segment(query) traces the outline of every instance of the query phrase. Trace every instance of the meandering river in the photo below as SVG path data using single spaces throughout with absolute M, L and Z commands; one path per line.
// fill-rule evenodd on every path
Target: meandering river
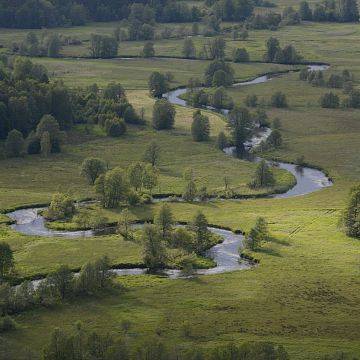
M 224 241 L 211 248 L 206 254 L 216 262 L 216 266 L 210 269 L 200 269 L 194 272 L 199 275 L 205 275 L 216 274 L 250 268 L 251 264 L 247 261 L 239 258 L 239 249 L 243 244 L 244 237 L 240 234 L 236 234 L 230 231 L 212 227 L 209 230 L 223 237 Z M 38 212 L 42 209 L 36 208 L 17 210 L 7 214 L 15 222 L 11 226 L 14 230 L 27 235 L 53 237 L 65 237 L 69 238 L 80 237 L 88 237 L 97 235 L 92 231 L 58 231 L 46 228 L 45 220 Z M 284 193 L 272 195 L 273 198 L 286 198 L 308 194 L 321 189 L 332 185 L 331 181 L 322 171 L 308 167 L 299 167 L 295 165 L 284 162 L 271 162 L 272 165 L 288 171 L 294 175 L 296 179 L 296 185 Z M 185 101 L 179 97 L 188 90 L 184 88 L 171 91 L 164 95 L 172 104 L 189 107 Z M 283 73 L 268 75 L 263 75 L 251 80 L 235 84 L 234 86 L 252 86 L 269 81 L 274 77 L 285 75 Z M 270 135 L 272 129 L 264 128 L 246 144 L 248 149 L 256 147 L 259 143 Z M 131 269 L 113 269 L 112 271 L 118 275 L 137 275 L 146 273 L 148 269 L 136 268 Z M 169 270 L 164 270 L 164 274 L 171 278 L 178 278 L 183 276 L 180 270 Z M 328 65 L 316 65 L 308 65 L 309 71 L 322 71 L 327 69 Z M 233 155 L 234 148 L 228 148 L 224 150 L 228 155 Z M 221 111 L 226 117 L 228 110 L 222 109 Z M 251 161 L 260 161 L 259 157 Z M 36 286 L 39 281 L 33 282 Z M 214 110 L 210 106 L 209 110 Z

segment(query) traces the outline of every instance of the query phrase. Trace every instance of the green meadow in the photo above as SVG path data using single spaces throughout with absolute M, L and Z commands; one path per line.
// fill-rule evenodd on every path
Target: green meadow
M 293 359 L 316 359 L 338 350 L 360 357 L 360 289 L 359 274 L 360 242 L 345 235 L 339 224 L 350 187 L 360 181 L 360 110 L 321 109 L 318 98 L 329 89 L 314 87 L 298 79 L 298 73 L 288 73 L 263 84 L 227 89 L 237 105 L 243 103 L 247 95 L 256 94 L 261 99 L 270 119 L 280 118 L 284 145 L 277 150 L 264 153 L 265 157 L 293 161 L 303 154 L 306 162 L 323 169 L 334 181 L 334 186 L 308 195 L 284 199 L 219 200 L 206 203 L 170 203 L 177 221 L 190 221 L 197 210 L 203 211 L 211 224 L 248 232 L 260 215 L 266 218 L 274 239 L 254 255 L 260 260 L 259 265 L 248 270 L 181 280 L 172 280 L 157 276 L 132 276 L 115 279 L 124 287 L 95 297 L 62 304 L 55 308 L 37 309 L 15 316 L 19 328 L 5 335 L 0 347 L 30 348 L 39 351 L 48 340 L 49 329 L 58 326 L 69 328 L 80 318 L 89 329 L 120 334 L 122 320 L 131 320 L 131 336 L 141 338 L 159 331 L 162 339 L 183 349 L 190 349 L 196 346 L 206 348 L 225 343 L 251 341 L 270 341 L 284 345 Z M 206 111 L 211 123 L 211 142 L 193 143 L 190 132 L 193 109 L 178 107 L 174 130 L 157 132 L 149 127 L 130 127 L 126 136 L 116 139 L 105 137 L 100 129 L 95 126 L 88 132 L 80 125 L 69 132 L 63 153 L 46 158 L 38 156 L 0 160 L 0 209 L 4 210 L 26 205 L 49 202 L 53 193 L 59 191 L 68 193 L 77 199 L 94 197 L 94 191 L 79 174 L 80 163 L 87 157 L 96 156 L 106 160 L 111 167 L 128 165 L 141 159 L 147 144 L 155 139 L 161 147 L 159 186 L 153 191 L 160 194 L 181 193 L 184 187 L 183 172 L 190 167 L 194 169 L 198 185 L 205 185 L 212 194 L 224 189 L 224 176 L 230 177 L 233 191 L 241 195 L 260 194 L 247 186 L 255 170 L 254 164 L 227 156 L 215 148 L 215 137 L 221 131 L 226 131 L 226 121 L 219 115 Z M 63 55 L 70 57 L 57 59 L 39 58 L 33 60 L 46 66 L 53 80 L 61 79 L 71 87 L 90 85 L 95 82 L 102 86 L 112 81 L 121 82 L 127 90 L 127 96 L 137 110 L 144 108 L 146 120 L 150 121 L 153 102 L 147 91 L 148 78 L 152 71 L 172 72 L 175 77 L 171 87 L 184 86 L 189 78 L 202 76 L 208 61 L 163 58 L 94 60 L 73 58 L 87 55 L 85 46 L 64 48 Z M 24 236 L 6 226 L 7 218 L 3 213 L 0 217 L 0 240 L 8 242 L 15 251 L 16 269 L 20 277 L 30 277 L 51 272 L 60 264 L 66 264 L 75 269 L 102 255 L 108 255 L 112 264 L 142 264 L 143 247 L 138 243 L 126 241 L 119 235 L 72 239 Z M 282 45 L 293 43 L 306 60 L 327 62 L 332 65 L 325 75 L 347 69 L 354 73 L 356 87 L 360 78 L 360 62 L 356 45 L 360 38 L 360 24 L 331 24 L 305 23 L 299 26 L 284 27 L 273 33 L 266 31 L 251 31 L 248 41 L 233 41 L 227 37 L 227 56 L 237 47 L 246 47 L 252 60 L 261 61 L 265 42 L 270 34 L 277 37 Z M 257 63 L 233 64 L 236 80 L 245 80 L 267 72 L 290 69 L 284 65 Z M 110 34 L 115 24 L 107 23 L 58 30 L 86 41 L 92 32 Z M 156 56 L 181 56 L 182 39 L 155 41 Z M 152 219 L 158 210 L 159 203 L 130 208 L 133 217 L 140 220 Z M 19 41 L 26 32 L 22 30 L 0 30 L 0 42 L 10 47 L 11 41 Z M 289 105 L 286 109 L 271 108 L 267 103 L 276 90 L 286 94 Z M 122 42 L 119 51 L 121 56 L 138 55 L 144 42 Z M 295 180 L 289 173 L 276 169 L 277 186 L 290 187 Z M 105 210 L 95 206 L 94 211 L 113 222 L 120 218 L 120 210 Z M 195 41 L 198 49 L 209 39 L 198 37 Z M 185 323 L 190 330 L 190 336 L 185 337 L 182 330 Z M 279 8 L 291 2 L 278 0 Z M 264 194 L 275 189 L 262 189 Z

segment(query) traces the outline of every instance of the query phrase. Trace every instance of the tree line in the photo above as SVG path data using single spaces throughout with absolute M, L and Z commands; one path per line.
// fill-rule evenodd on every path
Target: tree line
M 141 2 L 134 2 L 130 0 L 123 0 L 119 2 L 115 0 L 64 0 L 60 1 L 54 0 L 20 0 L 16 2 L 5 0 L 0 0 L 0 27 L 27 28 L 49 28 L 61 26 L 79 25 L 83 25 L 88 21 L 113 21 L 125 19 L 134 22 L 140 18 L 144 22 L 156 21 L 161 22 L 187 22 L 198 21 L 201 14 L 198 7 L 189 5 L 171 0 L 144 0 Z
M 14 59 L 3 57 L 0 64 L 0 139 L 6 139 L 5 150 L 7 156 L 20 156 L 24 154 L 46 154 L 60 151 L 65 132 L 71 129 L 74 124 L 97 124 L 102 127 L 108 136 L 120 136 L 124 134 L 128 124 L 144 124 L 144 116 L 137 113 L 134 108 L 128 101 L 123 87 L 117 83 L 109 83 L 101 92 L 96 83 L 86 88 L 78 88 L 70 89 L 60 81 L 50 82 L 46 68 L 41 65 L 34 64 L 28 59 L 18 57 Z
M 72 360 L 76 359 L 81 360 L 89 359 L 104 360 L 176 360 L 203 360 L 207 359 L 216 360 L 286 360 L 290 359 L 288 353 L 282 345 L 278 345 L 268 342 L 248 342 L 241 344 L 232 343 L 224 345 L 220 345 L 204 350 L 197 346 L 185 350 L 178 347 L 174 347 L 170 344 L 158 334 L 151 334 L 146 338 L 134 341 L 132 335 L 133 331 L 133 323 L 129 320 L 124 320 L 121 324 L 121 330 L 122 334 L 116 336 L 110 333 L 102 334 L 85 328 L 81 322 L 77 322 L 70 331 L 66 331 L 60 328 L 55 328 L 50 335 L 49 341 L 44 348 L 42 358 L 44 360 Z M 192 338 L 191 324 L 184 322 L 181 328 L 181 335 L 185 340 Z

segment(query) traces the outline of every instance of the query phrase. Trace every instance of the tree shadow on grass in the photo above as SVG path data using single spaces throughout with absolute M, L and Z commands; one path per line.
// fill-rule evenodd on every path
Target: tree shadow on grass
M 281 253 L 278 251 L 274 249 L 270 248 L 260 248 L 262 249 L 258 249 L 257 252 L 260 253 L 266 254 L 272 256 L 278 257 L 282 257 Z
M 270 237 L 269 240 L 269 242 L 275 243 L 281 245 L 286 246 L 290 246 L 290 244 L 287 240 L 281 239 L 279 239 L 275 237 Z

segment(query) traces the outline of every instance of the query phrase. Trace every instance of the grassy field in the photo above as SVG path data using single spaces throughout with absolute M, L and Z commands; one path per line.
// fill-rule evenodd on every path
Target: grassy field
M 61 79 L 70 86 L 85 86 L 93 84 L 95 81 L 100 87 L 111 81 L 119 81 L 127 89 L 146 89 L 148 86 L 148 78 L 153 71 L 170 72 L 174 74 L 174 80 L 170 85 L 174 87 L 185 85 L 191 77 L 202 79 L 205 70 L 210 61 L 200 60 L 170 59 L 155 58 L 151 59 L 115 59 L 106 60 L 78 59 L 53 59 L 40 58 L 32 60 L 38 63 L 45 65 L 48 69 L 51 76 Z M 290 67 L 285 65 L 254 63 L 246 64 L 234 64 L 235 78 L 240 81 L 246 80 L 262 73 L 289 69 Z
M 283 148 L 264 155 L 292 160 L 303 154 L 307 162 L 324 168 L 335 181 L 334 186 L 309 195 L 287 199 L 263 199 L 235 201 L 220 201 L 203 204 L 173 203 L 171 207 L 177 220 L 188 221 L 199 208 L 206 214 L 210 223 L 248 231 L 258 216 L 265 216 L 275 239 L 255 255 L 260 259 L 260 265 L 250 270 L 188 280 L 172 280 L 151 276 L 137 276 L 119 279 L 127 290 L 60 306 L 55 309 L 35 310 L 15 317 L 20 329 L 8 334 L 1 346 L 14 345 L 17 349 L 30 347 L 39 351 L 48 337 L 49 329 L 55 326 L 69 327 L 80 318 L 91 329 L 119 333 L 121 320 L 127 319 L 132 322 L 131 334 L 136 339 L 145 337 L 161 328 L 160 338 L 184 348 L 205 347 L 231 342 L 264 340 L 284 344 L 293 359 L 318 359 L 337 350 L 359 356 L 360 310 L 359 272 L 360 242 L 345 236 L 338 223 L 350 187 L 360 180 L 360 110 L 326 110 L 318 107 L 318 98 L 326 89 L 315 88 L 296 79 L 298 74 L 287 74 L 268 83 L 229 91 L 237 103 L 242 103 L 246 95 L 254 93 L 267 101 L 275 90 L 287 93 L 289 109 L 267 109 L 271 119 L 278 115 L 282 122 Z M 224 173 L 231 178 L 236 191 L 248 192 L 246 185 L 254 169 L 252 164 L 227 157 L 213 147 L 213 143 L 201 144 L 192 142 L 189 133 L 192 110 L 177 107 L 176 130 L 156 133 L 147 128 L 140 130 L 131 129 L 126 137 L 116 140 L 98 136 L 86 135 L 79 129 L 70 135 L 64 153 L 47 160 L 36 156 L 0 162 L 0 208 L 47 201 L 55 190 L 67 191 L 71 182 L 71 193 L 77 197 L 92 196 L 92 191 L 79 176 L 79 165 L 85 156 L 99 156 L 109 161 L 111 166 L 124 165 L 141 158 L 142 151 L 151 139 L 156 138 L 163 150 L 160 165 L 162 175 L 159 192 L 182 191 L 181 173 L 189 166 L 193 166 L 200 181 L 214 191 L 222 187 Z M 155 69 L 170 70 L 175 74 L 175 86 L 184 84 L 189 77 L 202 74 L 207 62 L 166 59 L 126 61 L 114 60 L 37 59 L 49 67 L 54 76 L 64 79 L 71 86 L 90 84 L 95 81 L 102 85 L 111 80 L 121 81 L 128 90 L 128 96 L 138 109 L 144 106 L 149 119 L 153 100 L 147 96 L 146 86 L 148 74 Z M 62 261 L 76 268 L 87 260 L 103 254 L 109 254 L 113 263 L 138 262 L 141 257 L 141 247 L 115 236 L 72 240 L 28 237 L 17 234 L 4 225 L 0 225 L 0 239 L 8 241 L 14 247 L 18 272 L 23 276 L 49 271 Z M 360 36 L 360 26 L 352 24 L 305 24 L 300 26 L 284 28 L 271 34 L 279 38 L 283 44 L 294 43 L 307 59 L 330 62 L 334 72 L 347 68 L 354 72 L 357 81 L 360 75 L 360 64 L 356 45 Z M 245 42 L 228 41 L 228 52 L 235 46 L 246 46 L 255 60 L 261 58 L 269 31 L 250 32 L 250 39 Z M 236 65 L 236 78 L 244 79 L 269 70 L 269 64 Z M 131 208 L 134 217 L 148 219 L 154 215 L 159 205 Z M 156 44 L 164 56 L 181 50 L 181 40 Z M 219 116 L 211 115 L 212 137 L 224 128 L 224 122 Z M 134 54 L 142 43 L 123 43 L 121 47 L 131 46 Z M 191 330 L 191 337 L 184 337 L 182 329 L 186 323 Z M 118 211 L 105 213 L 110 220 L 118 219 Z M 93 29 L 79 28 L 86 36 Z M 292 179 L 279 173 L 284 182 Z M 198 44 L 207 39 L 198 38 Z M 279 7 L 286 3 L 279 0 Z M 2 215 L 0 224 L 6 220 Z
M 121 166 L 125 167 L 135 161 L 141 161 L 147 145 L 153 140 L 157 141 L 161 149 L 161 154 L 159 166 L 160 172 L 160 182 L 154 193 L 171 193 L 182 194 L 185 184 L 182 178 L 184 172 L 189 166 L 193 168 L 199 186 L 204 185 L 208 187 L 208 191 L 212 193 L 224 190 L 224 174 L 231 178 L 231 186 L 236 193 L 247 194 L 267 193 L 270 189 L 251 190 L 247 185 L 250 181 L 256 168 L 255 164 L 229 157 L 216 148 L 214 141 L 206 143 L 194 143 L 189 132 L 193 110 L 177 107 L 175 130 L 159 132 L 154 131 L 147 127 L 141 128 L 130 128 L 126 136 L 119 138 L 110 138 L 103 136 L 87 135 L 80 129 L 69 134 L 62 153 L 46 158 L 39 156 L 28 156 L 24 158 L 1 160 L 1 166 L 7 170 L 0 173 L 0 187 L 1 191 L 0 210 L 26 204 L 48 202 L 55 191 L 67 192 L 77 198 L 82 198 L 94 196 L 93 190 L 80 175 L 80 167 L 83 160 L 88 157 L 99 157 L 107 161 L 110 167 Z M 130 91 L 127 95 L 136 108 L 141 106 L 145 107 L 145 114 L 150 117 L 152 104 L 154 100 L 149 97 L 146 91 Z M 275 170 L 279 187 L 289 187 L 294 181 L 293 176 L 284 171 Z M 218 116 L 210 113 L 210 120 L 213 136 L 225 128 L 225 121 Z M 15 181 L 9 182 L 12 177 Z

